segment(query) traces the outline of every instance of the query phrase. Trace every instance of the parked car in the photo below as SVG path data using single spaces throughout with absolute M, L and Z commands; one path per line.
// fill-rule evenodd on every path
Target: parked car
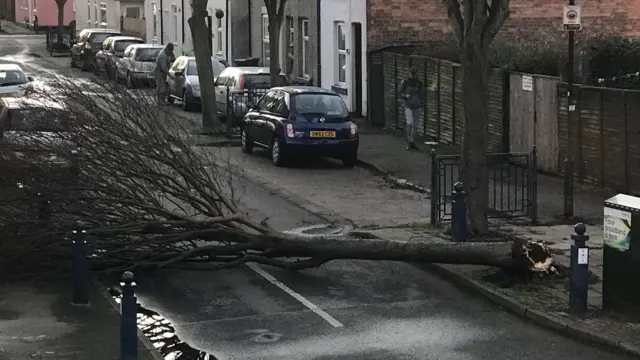
M 270 69 L 266 67 L 227 67 L 217 78 L 215 86 L 215 93 L 217 105 L 217 110 L 222 119 L 226 119 L 230 115 L 232 124 L 239 125 L 242 119 L 249 109 L 249 104 L 253 103 L 257 103 L 260 98 L 269 89 L 273 87 L 270 77 Z M 288 83 L 286 75 L 281 72 L 280 77 L 283 85 Z
M 34 78 L 26 75 L 20 66 L 15 64 L 0 64 L 0 97 L 17 97 L 25 95 L 32 87 L 31 83 L 34 81 Z
M 120 81 L 124 80 L 129 88 L 133 88 L 139 85 L 144 84 L 151 85 L 155 84 L 155 76 L 154 72 L 156 64 L 156 60 L 160 52 L 164 49 L 164 45 L 144 44 L 133 44 L 128 46 L 124 52 L 124 56 L 117 64 L 115 75 L 116 81 Z
M 83 29 L 78 35 L 71 48 L 71 67 L 79 67 L 83 70 L 88 70 L 92 67 L 94 63 L 93 61 L 95 56 L 102 48 L 102 44 L 108 37 L 122 35 L 119 31 L 110 29 L 98 28 Z
M 144 40 L 138 37 L 124 36 L 112 36 L 105 39 L 102 45 L 102 49 L 98 51 L 94 58 L 94 71 L 98 74 L 105 72 L 110 78 L 115 79 L 116 69 L 117 64 L 124 55 L 125 51 L 129 45 L 136 44 L 143 44 Z
M 299 86 L 271 88 L 245 116 L 241 125 L 241 146 L 244 153 L 251 153 L 256 146 L 270 149 L 272 162 L 275 166 L 282 166 L 292 154 L 336 158 L 341 159 L 345 166 L 353 167 L 356 163 L 359 144 L 359 136 L 357 127 L 351 120 L 350 114 L 340 95 L 330 90 L 315 87 Z
M 175 100 L 182 100 L 182 106 L 185 111 L 189 111 L 201 104 L 201 95 L 197 69 L 196 64 L 195 57 L 191 56 L 180 56 L 175 61 L 169 71 L 167 79 L 168 85 L 168 96 L 167 101 L 171 103 Z M 218 59 L 212 56 L 212 65 L 215 80 L 227 67 Z

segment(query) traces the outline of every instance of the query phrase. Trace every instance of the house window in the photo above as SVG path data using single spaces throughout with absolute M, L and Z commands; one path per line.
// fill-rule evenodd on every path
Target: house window
M 157 7 L 156 3 L 152 3 L 153 24 L 153 41 L 156 42 L 157 42 Z
M 90 23 L 91 21 L 91 2 L 89 1 L 87 2 L 88 8 L 87 7 L 88 13 L 88 18 L 87 22 Z
M 100 3 L 100 19 L 101 25 L 106 26 L 107 24 L 107 7 L 106 3 Z
M 217 39 L 217 47 L 216 47 L 218 55 L 222 55 L 223 53 L 223 48 L 224 44 L 223 37 L 223 30 L 222 19 L 217 19 L 216 35 Z
M 93 19 L 96 25 L 98 24 L 98 5 L 97 1 L 94 0 L 94 19 Z
M 125 17 L 130 18 L 141 18 L 141 11 L 140 7 L 127 7 L 125 11 Z
M 179 34 L 178 10 L 178 9 L 177 5 L 172 5 L 172 13 L 173 19 L 172 17 L 173 25 L 173 42 L 178 42 Z
M 302 19 L 300 24 L 301 32 L 301 49 L 300 74 L 304 77 L 309 78 L 311 66 L 310 65 L 310 60 L 311 52 L 309 34 L 309 23 L 308 19 Z
M 262 42 L 263 52 L 262 56 L 263 60 L 263 66 L 267 67 L 270 66 L 270 44 L 269 37 L 270 39 L 269 32 L 269 20 L 267 14 L 262 14 Z
M 291 74 L 294 72 L 293 67 L 295 55 L 294 48 L 295 50 L 295 31 L 294 22 L 292 17 L 287 17 L 286 21 L 288 32 L 286 47 L 287 51 L 286 66 L 285 65 L 286 70 L 286 74 Z
M 345 24 L 343 23 L 336 23 L 336 32 L 335 30 L 336 38 L 336 80 L 337 84 L 342 85 L 346 85 L 346 68 L 347 56 Z

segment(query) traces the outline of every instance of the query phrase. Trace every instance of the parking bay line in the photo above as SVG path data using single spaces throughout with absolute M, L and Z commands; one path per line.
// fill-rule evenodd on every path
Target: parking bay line
M 345 326 L 336 319 L 326 312 L 321 309 L 317 306 L 290 288 L 254 263 L 247 263 L 246 265 L 255 272 L 264 278 L 271 283 L 279 288 L 292 297 L 297 300 L 310 310 L 318 315 L 328 322 L 328 323 L 337 328 Z

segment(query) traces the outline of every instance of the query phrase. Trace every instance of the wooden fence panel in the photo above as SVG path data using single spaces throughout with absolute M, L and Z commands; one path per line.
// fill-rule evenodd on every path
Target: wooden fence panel
M 427 81 L 425 85 L 427 96 L 426 109 L 427 121 L 426 136 L 428 136 L 439 141 L 440 137 L 440 118 L 439 114 L 440 110 L 440 76 L 439 71 L 440 61 L 435 59 L 427 58 L 426 63 L 426 67 Z
M 454 71 L 451 63 L 441 62 L 440 71 L 441 84 L 440 85 L 440 118 L 441 136 L 439 141 L 450 144 L 454 144 L 453 118 L 454 106 L 454 88 L 453 84 L 454 78 Z
M 598 89 L 586 88 L 581 88 L 578 94 L 579 103 L 577 107 L 578 113 L 579 144 L 580 150 L 578 154 L 577 165 L 578 180 L 587 183 L 600 184 L 602 181 L 602 162 L 601 129 L 601 93 Z
M 625 123 L 624 118 L 625 108 L 624 93 L 620 91 L 603 90 L 603 114 L 604 156 L 604 178 L 601 182 L 602 185 L 616 189 L 624 189 L 625 183 L 625 165 L 626 145 L 625 140 Z
M 626 177 L 628 185 L 626 190 L 631 193 L 640 194 L 640 92 L 627 92 L 626 97 L 626 140 L 627 147 L 626 154 L 626 164 L 627 172 Z
M 523 77 L 528 75 L 517 73 L 510 73 L 510 94 L 509 105 L 510 117 L 510 131 L 509 138 L 510 152 L 525 152 L 530 151 L 535 143 L 535 102 L 536 97 L 533 90 L 529 91 L 523 89 Z
M 416 56 L 411 56 L 410 58 L 409 65 L 417 70 L 418 76 L 425 84 L 427 83 L 426 70 L 426 63 L 424 57 Z M 423 111 L 420 115 L 420 118 L 414 121 L 418 121 L 418 134 L 423 137 L 425 133 L 426 122 L 425 124 L 426 111 L 423 107 Z M 425 99 L 423 99 L 426 107 L 426 90 L 425 93 Z
M 385 108 L 385 126 L 394 128 L 397 120 L 397 113 L 396 109 L 397 105 L 397 89 L 395 81 L 395 72 L 396 64 L 395 62 L 396 58 L 394 53 L 389 53 L 385 52 L 383 55 L 383 66 L 384 90 L 385 94 L 384 98 Z
M 408 78 L 410 74 L 410 57 L 406 55 L 402 54 L 395 54 L 396 62 L 396 92 L 399 87 L 402 81 Z M 406 128 L 406 121 L 404 109 L 404 103 L 402 99 L 398 99 L 397 108 L 397 113 L 396 115 L 398 120 L 396 124 L 396 129 L 403 130 Z
M 558 105 L 557 96 L 557 90 L 558 78 L 543 76 L 535 76 L 534 81 L 536 98 L 535 105 L 535 113 L 536 117 L 535 126 L 535 143 L 538 153 L 537 157 L 538 169 L 551 173 L 559 173 L 558 162 L 558 114 L 557 109 Z
M 453 113 L 452 118 L 454 122 L 453 130 L 454 134 L 453 136 L 454 144 L 462 145 L 465 125 L 464 118 L 464 108 L 462 91 L 463 81 L 463 74 L 461 66 L 455 66 L 453 69 L 453 79 L 454 77 L 453 86 L 453 103 L 454 105 L 452 109 Z

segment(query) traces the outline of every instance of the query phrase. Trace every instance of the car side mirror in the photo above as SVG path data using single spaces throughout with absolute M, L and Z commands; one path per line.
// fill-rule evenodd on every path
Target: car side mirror
M 27 76 L 27 80 L 30 82 L 33 82 L 35 80 L 34 77 L 30 76 Z

